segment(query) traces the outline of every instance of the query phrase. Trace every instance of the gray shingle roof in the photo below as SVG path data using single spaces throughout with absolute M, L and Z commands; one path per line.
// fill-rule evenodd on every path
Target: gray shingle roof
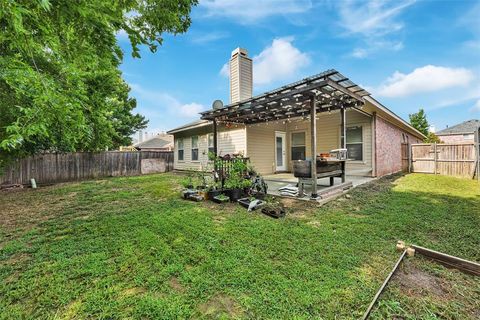
M 458 134 L 469 133 L 473 133 L 480 125 L 480 120 L 475 119 L 471 119 L 456 125 L 447 128 L 439 131 L 435 134 L 440 135 Z
M 142 142 L 134 145 L 135 147 L 140 149 L 145 148 L 165 148 L 171 145 L 173 146 L 173 137 L 169 135 L 160 135 L 162 136 L 157 136 Z
M 202 120 L 200 119 L 186 124 L 176 128 L 167 131 L 167 133 L 172 134 L 181 131 L 187 130 L 193 127 L 195 127 L 209 124 L 211 122 L 207 120 Z

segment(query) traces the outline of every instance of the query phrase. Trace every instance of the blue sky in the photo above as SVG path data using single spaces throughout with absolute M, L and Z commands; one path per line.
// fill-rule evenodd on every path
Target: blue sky
M 131 95 L 137 99 L 137 111 L 151 120 L 147 132 L 167 130 L 199 118 L 198 112 L 210 108 L 213 100 L 220 99 L 228 103 L 229 83 L 224 70 L 232 50 L 239 46 L 247 49 L 254 62 L 254 94 L 258 94 L 333 67 L 370 91 L 375 98 L 405 119 L 421 107 L 425 108 L 429 122 L 438 130 L 471 118 L 480 118 L 480 1 L 416 1 L 412 0 L 378 1 L 241 0 L 210 0 L 201 2 L 192 12 L 192 26 L 186 34 L 174 36 L 166 34 L 164 44 L 153 55 L 144 47 L 141 60 L 132 58 L 127 38 L 120 33 L 118 39 L 126 54 L 121 68 L 125 79 L 132 88 Z

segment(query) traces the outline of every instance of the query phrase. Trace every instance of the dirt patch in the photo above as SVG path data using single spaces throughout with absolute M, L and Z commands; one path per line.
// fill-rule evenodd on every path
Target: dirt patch
M 31 257 L 29 254 L 25 253 L 19 253 L 12 255 L 7 261 L 6 259 L 5 264 L 10 265 L 15 265 L 22 264 L 28 261 Z
M 19 229 L 28 230 L 62 212 L 63 209 L 69 201 L 68 197 L 64 197 L 58 196 L 54 198 L 51 196 L 49 201 L 45 201 L 45 198 L 38 194 L 50 189 L 50 186 L 42 190 L 25 189 L 24 188 L 20 195 L 19 192 L 9 192 L 0 194 L 0 215 L 1 227 L 7 232 Z
M 397 271 L 393 279 L 397 282 L 403 293 L 409 296 L 420 297 L 433 295 L 438 298 L 446 298 L 447 291 L 444 287 L 444 283 L 437 277 L 424 271 L 412 265 L 410 265 Z
M 174 290 L 180 293 L 181 293 L 185 292 L 185 288 L 179 281 L 177 277 L 171 277 L 168 282 L 169 286 Z
M 307 224 L 315 228 L 319 228 L 321 225 L 320 221 L 312 220 L 314 221 L 309 221 Z
M 219 225 L 223 224 L 224 222 L 225 224 L 226 218 L 226 217 L 219 215 L 217 215 L 213 217 L 213 220 L 214 224 Z
M 240 305 L 232 298 L 226 295 L 222 294 L 217 294 L 209 300 L 203 304 L 199 305 L 198 309 L 202 315 L 206 316 L 209 318 L 221 318 L 225 317 L 232 318 L 240 318 L 244 313 Z

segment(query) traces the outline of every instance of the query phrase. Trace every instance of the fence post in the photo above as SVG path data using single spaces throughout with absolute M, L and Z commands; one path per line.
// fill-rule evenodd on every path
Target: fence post
M 436 176 L 437 172 L 437 144 L 435 141 L 434 146 L 434 173 Z
M 412 149 L 411 151 L 412 145 L 411 146 L 410 142 L 407 143 L 408 153 L 408 172 L 411 173 L 412 163 Z

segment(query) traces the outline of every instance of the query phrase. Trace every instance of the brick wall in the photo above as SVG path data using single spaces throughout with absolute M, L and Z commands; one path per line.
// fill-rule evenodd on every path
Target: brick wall
M 440 140 L 445 143 L 469 143 L 474 142 L 474 137 L 472 133 L 471 138 L 472 139 L 465 139 L 463 134 L 458 134 L 460 135 L 451 135 L 439 136 Z
M 401 144 L 407 142 L 411 144 L 414 143 L 420 143 L 421 140 L 409 134 L 403 130 L 393 125 L 380 117 L 376 116 L 376 123 L 375 137 L 376 147 L 376 176 L 381 176 L 401 171 L 402 165 Z

